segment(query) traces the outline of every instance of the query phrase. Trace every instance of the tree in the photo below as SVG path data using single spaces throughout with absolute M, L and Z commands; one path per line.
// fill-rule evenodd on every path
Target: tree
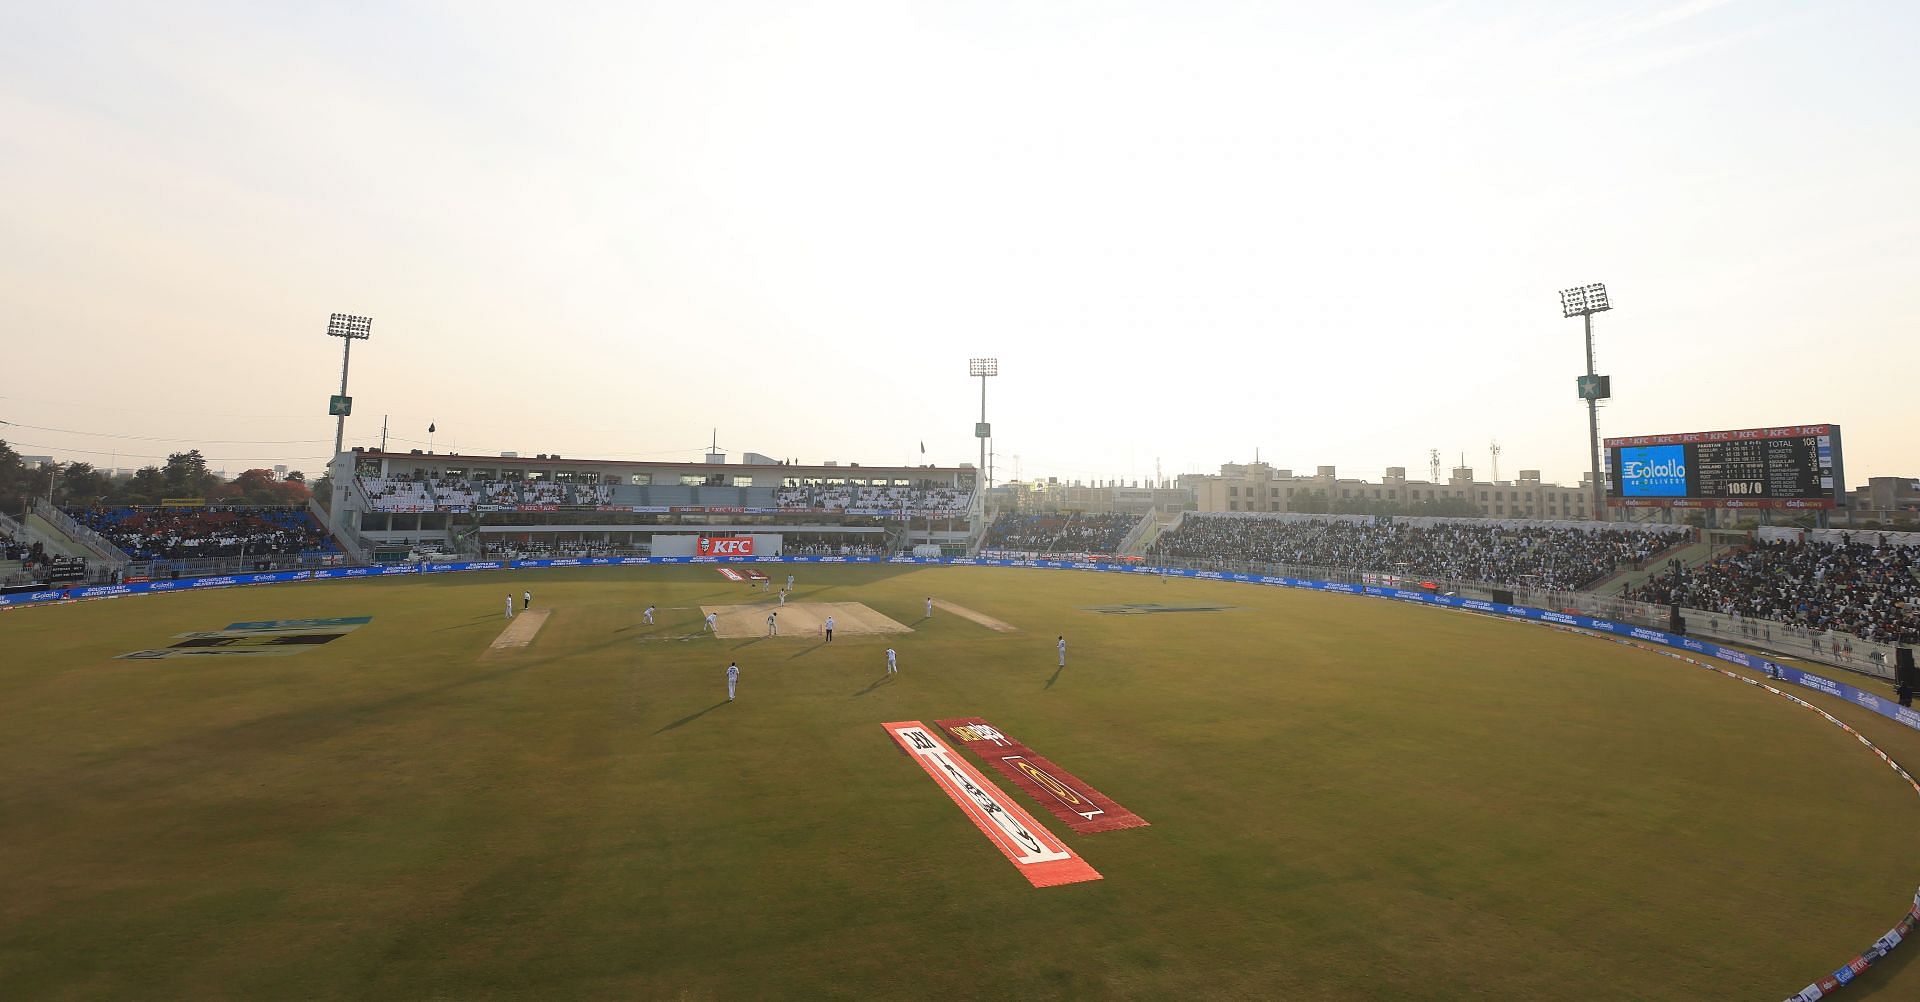
M 183 453 L 170 454 L 161 474 L 162 485 L 167 498 L 203 498 L 208 496 L 218 484 L 218 479 L 207 467 L 206 460 L 198 449 L 194 449 Z
M 161 467 L 149 465 L 140 469 L 122 486 L 117 498 L 120 503 L 128 505 L 146 505 L 157 504 L 165 492 Z
M 10 507 L 26 494 L 27 471 L 19 454 L 4 440 L 0 440 L 0 498 Z
M 55 487 L 56 500 L 60 503 L 83 506 L 95 506 L 111 492 L 111 478 L 87 462 L 71 462 L 62 469 Z
M 279 503 L 278 486 L 271 470 L 256 468 L 244 471 L 232 481 L 215 485 L 207 494 L 208 499 L 260 505 Z

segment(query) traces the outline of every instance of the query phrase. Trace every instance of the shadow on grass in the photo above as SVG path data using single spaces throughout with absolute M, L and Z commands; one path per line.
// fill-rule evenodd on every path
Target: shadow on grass
M 479 623 L 492 619 L 506 622 L 503 617 L 499 617 L 488 615 L 482 615 L 465 622 L 447 626 L 430 632 L 438 633 L 470 628 Z
M 652 733 L 657 735 L 683 726 L 690 723 L 720 707 L 725 705 L 728 700 L 722 700 L 712 705 L 690 714 L 664 726 Z
M 893 673 L 883 673 L 880 677 L 863 689 L 855 693 L 851 698 L 858 698 L 870 693 L 880 686 L 889 682 L 896 677 Z
M 1064 666 L 1059 666 L 1042 688 L 1051 689 L 1064 670 Z
M 790 660 L 807 656 L 825 646 L 825 640 L 803 650 L 790 655 Z

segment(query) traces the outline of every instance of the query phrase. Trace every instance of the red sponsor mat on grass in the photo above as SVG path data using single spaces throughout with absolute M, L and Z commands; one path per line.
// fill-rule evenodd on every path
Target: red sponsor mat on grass
M 719 574 L 730 581 L 743 581 L 748 579 L 739 572 L 729 567 L 721 566 L 715 568 Z
M 1148 826 L 1148 822 L 976 716 L 935 721 L 956 740 L 988 763 L 1074 831 L 1081 834 Z
M 970 763 L 947 747 L 934 730 L 917 721 L 883 723 L 890 736 L 907 752 L 1034 887 L 1046 887 L 1101 879 L 1101 875 L 977 771 Z

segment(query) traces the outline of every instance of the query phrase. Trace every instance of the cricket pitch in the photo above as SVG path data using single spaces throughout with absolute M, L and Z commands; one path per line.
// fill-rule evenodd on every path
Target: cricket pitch
M 790 602 L 784 605 L 763 603 L 749 605 L 701 605 L 703 616 L 708 613 L 717 614 L 716 633 L 722 639 L 761 637 L 768 635 L 767 618 L 770 613 L 778 613 L 779 636 L 818 637 L 824 632 L 825 618 L 834 617 L 836 635 L 911 633 L 911 628 L 871 609 L 862 602 Z

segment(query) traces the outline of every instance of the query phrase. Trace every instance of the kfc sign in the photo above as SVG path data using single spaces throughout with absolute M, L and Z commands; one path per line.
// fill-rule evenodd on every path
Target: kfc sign
M 754 553 L 752 537 L 709 537 L 701 536 L 698 542 L 698 555 L 703 556 L 750 556 Z

